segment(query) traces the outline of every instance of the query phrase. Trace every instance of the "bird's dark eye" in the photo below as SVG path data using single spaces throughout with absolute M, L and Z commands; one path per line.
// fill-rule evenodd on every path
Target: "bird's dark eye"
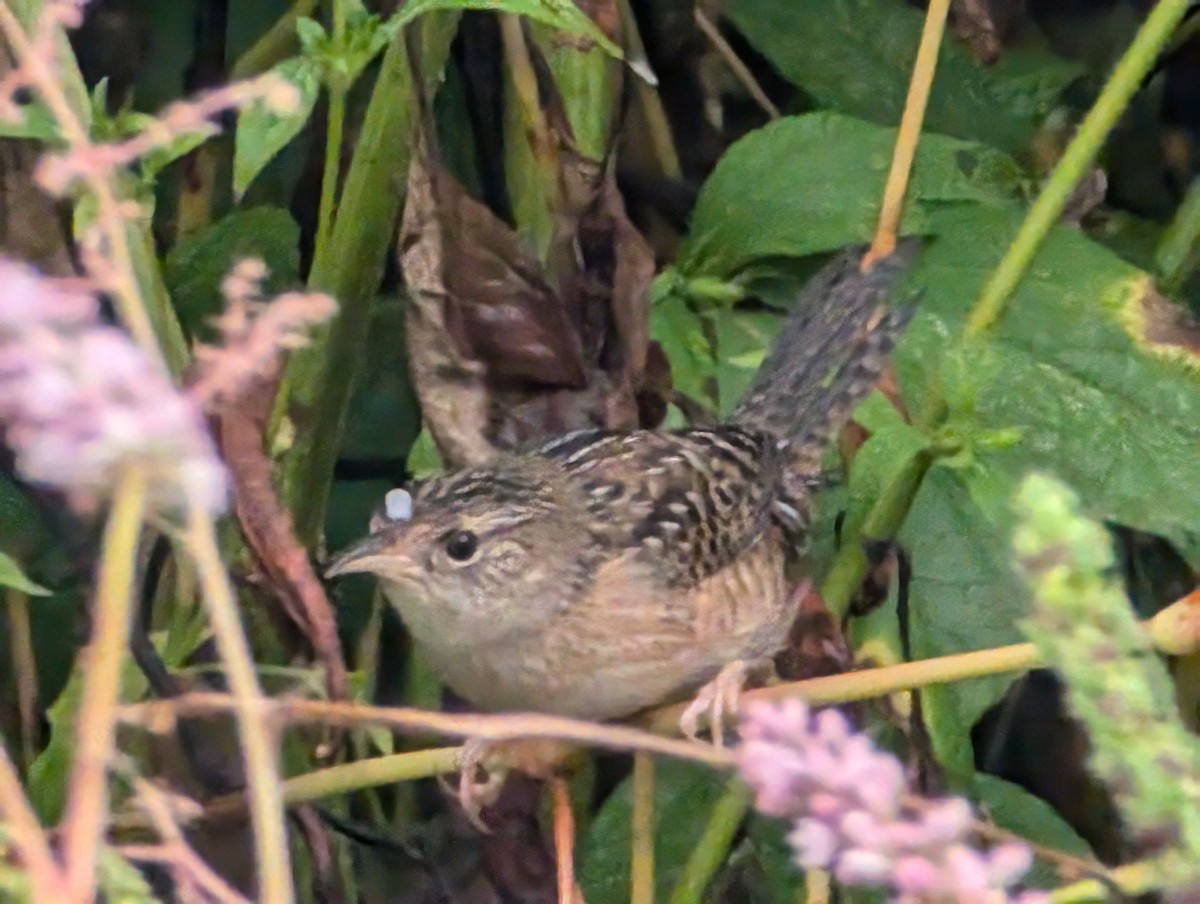
M 446 553 L 452 560 L 464 562 L 472 558 L 477 550 L 478 546 L 478 537 L 474 532 L 464 530 L 453 533 L 446 542 Z

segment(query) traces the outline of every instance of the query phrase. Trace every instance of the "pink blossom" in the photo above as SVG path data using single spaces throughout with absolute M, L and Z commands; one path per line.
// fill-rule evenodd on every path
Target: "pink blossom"
M 27 265 L 0 257 L 0 420 L 6 440 L 15 452 L 17 469 L 26 480 L 62 490 L 76 507 L 92 510 L 110 491 L 121 468 L 132 465 L 143 470 L 151 487 L 152 504 L 162 512 L 193 505 L 217 514 L 226 504 L 226 476 L 197 404 L 175 389 L 122 331 L 98 322 L 96 299 L 75 284 L 42 276 Z
M 948 904 L 1042 904 L 1048 897 L 1040 892 L 1011 893 L 1009 889 L 1028 871 L 1033 859 L 1027 846 L 1014 842 L 999 845 L 985 853 L 969 845 L 973 821 L 971 807 L 964 799 L 922 800 L 909 795 L 903 769 L 895 757 L 877 748 L 866 735 L 855 732 L 842 714 L 830 708 L 815 714 L 800 700 L 790 700 L 780 705 L 760 704 L 748 708 L 742 727 L 738 760 L 741 773 L 755 793 L 755 805 L 766 814 L 792 819 L 794 828 L 788 837 L 799 866 L 830 871 L 843 884 L 891 888 L 896 903 L 941 902 Z
M 215 321 L 223 339 L 220 346 L 199 345 L 195 353 L 198 364 L 198 375 L 189 392 L 203 405 L 234 397 L 256 377 L 267 376 L 282 350 L 299 348 L 306 344 L 308 328 L 333 316 L 337 306 L 332 297 L 322 293 L 289 292 L 278 296 L 268 303 L 261 296 L 261 284 L 268 274 L 262 260 L 246 259 L 238 263 L 223 282 L 222 289 L 227 301 L 226 310 Z

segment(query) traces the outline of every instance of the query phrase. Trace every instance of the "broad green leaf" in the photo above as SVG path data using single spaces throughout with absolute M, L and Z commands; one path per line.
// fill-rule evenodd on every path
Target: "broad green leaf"
M 0 587 L 9 587 L 33 596 L 45 596 L 50 594 L 49 590 L 31 581 L 24 573 L 17 562 L 0 550 Z
M 656 900 L 666 900 L 688 858 L 704 830 L 711 809 L 723 792 L 729 778 L 709 767 L 687 762 L 659 760 L 656 765 L 655 812 L 656 816 L 655 859 Z M 580 847 L 579 880 L 588 904 L 623 904 L 629 900 L 631 781 L 626 779 L 611 795 L 594 818 Z
M 1148 285 L 1146 275 L 1072 228 L 1053 229 L 988 342 L 965 347 L 957 340 L 967 313 L 1020 223 L 1015 213 L 979 207 L 936 212 L 931 224 L 944 238 L 927 248 L 908 279 L 924 289 L 919 313 L 893 357 L 909 411 L 922 411 L 930 388 L 939 387 L 950 407 L 947 431 L 966 444 L 963 453 L 935 466 L 925 479 L 899 538 L 912 555 L 911 620 L 914 657 L 923 658 L 1020 642 L 1014 626 L 1028 611 L 1029 595 L 1010 567 L 1011 499 L 1019 479 L 1035 468 L 1055 474 L 1079 491 L 1090 515 L 1166 537 L 1194 564 L 1200 561 L 1200 470 L 1194 466 L 1200 443 L 1200 367 L 1180 348 L 1155 347 L 1141 338 L 1140 301 Z M 952 775 L 962 782 L 974 771 L 966 730 L 1003 692 L 1013 676 L 999 676 L 926 689 L 922 696 L 935 750 Z
M 730 0 L 723 11 L 743 34 L 785 76 L 823 106 L 881 124 L 898 124 L 904 104 L 924 17 L 922 10 L 890 0 L 808 0 L 799 4 L 783 0 Z M 960 43 L 948 35 L 943 42 L 924 124 L 925 130 L 977 141 L 1012 153 L 1025 147 L 1063 88 L 1081 72 L 1080 66 L 1037 51 L 1007 51 L 999 64 L 987 69 L 973 61 Z
M 275 66 L 271 71 L 291 84 L 299 91 L 300 103 L 292 113 L 284 115 L 273 112 L 260 102 L 241 112 L 236 130 L 233 180 L 235 195 L 240 198 L 258 174 L 306 125 L 318 98 L 321 83 L 319 63 L 307 57 L 294 57 Z
M 919 316 L 895 356 L 910 410 L 920 410 L 931 367 L 940 367 L 941 386 L 948 398 L 962 400 L 958 420 L 969 423 L 976 435 L 1019 427 L 1020 441 L 975 450 L 974 457 L 988 471 L 1014 481 L 1035 468 L 1054 473 L 1081 494 L 1090 516 L 1157 534 L 1171 541 L 1193 564 L 1200 563 L 1200 470 L 1195 465 L 1200 442 L 1200 360 L 1181 346 L 1155 345 L 1143 337 L 1143 300 L 1150 285 L 1148 276 L 1072 228 L 1054 229 L 1007 308 L 987 347 L 961 349 L 945 336 L 957 336 L 969 308 L 1018 227 L 1018 218 L 1008 212 L 980 209 L 938 212 L 934 227 L 950 238 L 929 246 L 909 279 L 925 289 Z M 944 366 L 948 355 L 963 359 L 957 366 Z
M 895 137 L 895 130 L 834 113 L 817 113 L 781 119 L 739 140 L 725 154 L 702 188 L 692 218 L 691 232 L 680 257 L 679 268 L 689 278 L 699 274 L 728 279 L 753 262 L 776 256 L 802 257 L 869 240 L 874 231 Z M 933 134 L 921 138 L 902 229 L 906 233 L 929 234 L 935 231 L 928 212 L 951 202 L 1007 203 L 1019 193 L 1022 177 L 1017 164 L 1004 154 L 980 144 Z
M 1014 626 L 1030 609 L 1028 593 L 1012 571 L 1009 541 L 1011 519 L 995 524 L 977 506 L 965 482 L 970 474 L 936 466 L 926 476 L 898 540 L 909 553 L 913 571 L 909 589 L 909 619 L 913 658 L 922 659 L 1016 643 L 1024 639 Z M 975 771 L 969 731 L 972 725 L 1005 692 L 1015 675 L 1001 675 L 927 688 L 922 693 L 923 712 L 937 757 L 956 784 L 966 782 Z
M 1016 785 L 998 778 L 980 773 L 974 777 L 969 796 L 997 826 L 1012 832 L 1029 841 L 1068 855 L 1091 859 L 1092 853 L 1088 845 L 1062 818 L 1050 805 Z M 1052 866 L 1038 860 L 1024 882 L 1029 887 L 1051 889 L 1062 886 L 1062 880 Z
M 168 254 L 164 263 L 164 277 L 182 324 L 190 334 L 211 339 L 210 319 L 221 312 L 225 305 L 220 285 L 235 263 L 244 258 L 262 258 L 270 272 L 263 289 L 269 294 L 291 287 L 299 277 L 299 228 L 286 210 L 270 207 L 258 207 L 232 213 L 213 224 L 182 239 Z
M 383 26 L 389 39 L 396 31 L 423 14 L 437 10 L 473 10 L 521 15 L 568 33 L 581 35 L 592 40 L 614 57 L 623 58 L 623 53 L 585 13 L 571 0 L 410 0 Z

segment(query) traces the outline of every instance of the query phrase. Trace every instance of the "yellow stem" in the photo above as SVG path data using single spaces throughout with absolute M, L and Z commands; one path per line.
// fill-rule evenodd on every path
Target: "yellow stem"
M 894 251 L 903 213 L 904 200 L 937 63 L 937 59 L 951 0 L 931 0 L 929 5 L 895 145 L 891 167 L 884 193 L 877 231 L 862 267 L 868 269 L 873 261 L 888 256 Z
M 119 476 L 103 539 L 96 597 L 93 608 L 91 640 L 82 653 L 81 666 L 84 680 L 75 733 L 76 750 L 73 759 L 62 835 L 67 885 L 76 901 L 94 901 L 96 868 L 108 813 L 108 767 L 114 750 L 122 671 L 134 607 L 134 589 L 137 550 L 147 501 L 147 480 L 136 464 L 127 464 Z
M 259 903 L 264 904 L 290 904 L 293 898 L 290 858 L 274 735 L 268 724 L 268 703 L 259 685 L 252 656 L 242 628 L 237 602 L 221 559 L 214 524 L 201 510 L 193 509 L 189 514 L 187 546 L 196 566 L 204 601 L 231 691 L 245 765 L 249 804 L 259 872 Z
M 653 904 L 655 896 L 655 761 L 653 755 L 645 752 L 639 752 L 634 755 L 632 787 L 631 843 L 632 847 L 630 904 Z

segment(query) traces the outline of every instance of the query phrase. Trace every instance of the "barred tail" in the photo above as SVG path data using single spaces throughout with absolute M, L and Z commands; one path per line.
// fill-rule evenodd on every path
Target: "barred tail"
M 790 312 L 769 353 L 730 419 L 738 425 L 775 434 L 790 446 L 796 467 L 814 470 L 826 446 L 850 418 L 854 408 L 875 387 L 886 365 L 886 358 L 912 314 L 912 306 L 888 308 L 886 304 L 890 290 L 914 260 L 919 242 L 906 238 L 889 258 L 879 260 L 865 275 L 859 269 L 865 248 L 851 248 L 840 254 L 811 279 Z

